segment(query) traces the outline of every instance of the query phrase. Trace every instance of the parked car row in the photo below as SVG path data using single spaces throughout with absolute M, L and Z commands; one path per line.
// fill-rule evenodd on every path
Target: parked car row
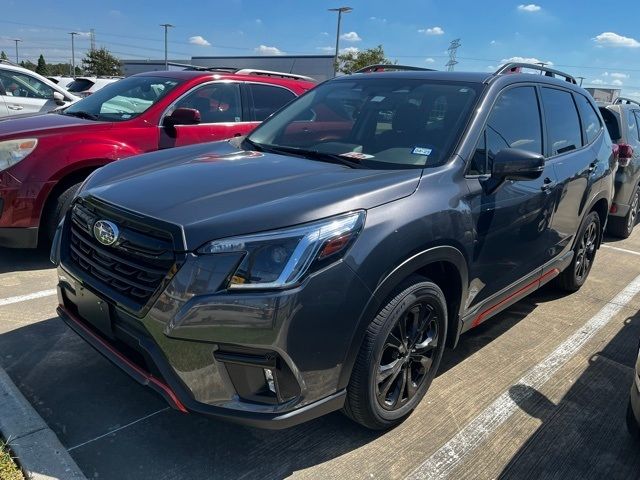
M 637 131 L 635 103 L 623 102 L 599 107 L 569 74 L 537 65 L 509 63 L 492 74 L 439 72 L 400 66 L 377 66 L 318 85 L 289 74 L 252 71 L 194 71 L 145 73 L 121 80 L 57 113 L 0 121 L 0 245 L 32 247 L 53 237 L 52 259 L 58 268 L 59 316 L 87 342 L 141 383 L 155 389 L 174 408 L 267 428 L 284 428 L 339 409 L 372 430 L 394 427 L 410 414 L 425 395 L 437 371 L 445 347 L 455 347 L 460 336 L 550 281 L 565 292 L 578 291 L 587 279 L 608 221 L 620 222 L 627 228 L 609 227 L 612 232 L 627 237 L 637 217 Z M 526 68 L 545 75 L 525 74 Z

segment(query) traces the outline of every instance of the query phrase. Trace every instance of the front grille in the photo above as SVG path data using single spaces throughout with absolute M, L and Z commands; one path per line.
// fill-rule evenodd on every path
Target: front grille
M 155 294 L 175 263 L 172 241 L 170 235 L 124 221 L 118 216 L 92 206 L 78 203 L 73 207 L 70 217 L 68 256 L 70 263 L 83 273 L 82 277 L 104 294 L 134 310 L 140 310 Z M 93 234 L 93 226 L 97 220 L 110 220 L 117 224 L 120 230 L 119 240 L 112 246 L 106 246 L 97 241 Z

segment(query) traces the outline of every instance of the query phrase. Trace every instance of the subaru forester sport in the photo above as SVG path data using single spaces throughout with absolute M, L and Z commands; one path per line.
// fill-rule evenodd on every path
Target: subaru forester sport
M 445 346 L 455 347 L 460 335 L 555 278 L 559 288 L 576 292 L 586 281 L 599 246 L 612 197 L 617 154 L 595 103 L 571 76 L 546 68 L 541 76 L 524 73 L 522 64 L 508 64 L 494 74 L 423 71 L 387 71 L 344 76 L 319 85 L 275 114 L 246 138 L 143 155 L 99 169 L 86 180 L 56 234 L 52 258 L 59 267 L 59 315 L 90 344 L 141 383 L 158 391 L 174 408 L 268 428 L 284 428 L 339 409 L 367 428 L 386 429 L 402 421 L 420 403 L 436 374 Z

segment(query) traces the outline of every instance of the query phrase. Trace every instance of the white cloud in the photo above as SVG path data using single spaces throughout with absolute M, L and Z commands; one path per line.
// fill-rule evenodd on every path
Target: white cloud
M 429 63 L 430 64 L 435 63 L 435 60 L 434 59 L 429 57 L 425 59 L 425 63 Z
M 324 31 L 320 33 L 322 34 L 320 35 L 325 36 L 329 36 L 329 33 L 325 31 Z
M 622 73 L 614 72 L 610 74 L 611 77 L 621 79 L 628 79 L 629 77 L 629 75 Z
M 427 35 L 442 35 L 446 32 L 442 28 L 438 26 L 428 28 L 424 29 L 419 29 L 418 32 Z
M 76 32 L 79 36 L 84 37 L 89 37 L 91 36 L 91 32 L 85 32 L 80 31 Z
M 352 53 L 354 54 L 359 52 L 359 49 L 356 47 L 345 47 L 347 48 L 340 49 L 339 53 L 341 54 L 345 54 Z
M 335 47 L 329 46 L 323 46 L 319 47 L 316 47 L 316 49 L 326 53 L 332 53 L 335 51 Z
M 599 45 L 606 47 L 619 47 L 636 48 L 640 47 L 640 42 L 634 38 L 628 37 L 623 36 L 613 32 L 603 32 L 592 39 Z
M 199 35 L 195 36 L 193 36 L 189 38 L 189 43 L 194 45 L 203 46 L 211 46 L 210 42 L 206 40 L 206 39 Z
M 285 52 L 282 51 L 276 47 L 272 46 L 260 45 L 253 50 L 260 55 L 267 55 L 265 56 L 273 55 L 277 56 L 278 55 L 283 55 Z
M 589 83 L 596 85 L 602 85 L 606 83 L 601 79 L 595 79 Z
M 623 84 L 623 82 L 622 81 L 618 79 L 614 79 L 611 83 L 612 85 L 617 86 L 622 86 Z
M 522 4 L 517 7 L 518 11 L 526 12 L 530 13 L 537 12 L 541 10 L 541 6 L 534 4 Z
M 492 46 L 497 44 L 497 41 L 495 40 L 491 40 L 489 44 L 492 45 Z
M 640 97 L 640 91 L 628 91 L 630 92 L 626 92 L 626 96 L 633 97 Z
M 342 40 L 350 42 L 358 42 L 362 40 L 362 38 L 354 31 L 353 31 L 342 34 L 340 37 Z
M 259 25 L 263 24 L 262 23 L 262 19 L 258 18 L 256 20 L 255 18 L 255 23 Z
M 386 23 L 388 19 L 379 17 L 372 16 L 368 18 L 370 19 L 368 20 L 374 21 L 378 21 L 382 23 Z
M 541 60 L 535 57 L 527 57 L 516 56 L 500 60 L 502 64 L 507 63 L 513 62 L 520 63 L 531 63 L 535 64 L 540 63 L 544 63 L 548 66 L 552 66 L 553 62 Z

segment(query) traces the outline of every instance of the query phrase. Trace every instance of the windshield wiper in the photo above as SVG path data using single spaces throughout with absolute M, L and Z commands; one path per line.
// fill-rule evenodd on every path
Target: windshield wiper
M 294 147 L 259 144 L 248 139 L 244 140 L 253 148 L 258 151 L 265 151 L 270 153 L 289 154 L 300 156 L 305 158 L 339 164 L 347 166 L 351 168 L 365 168 L 361 164 L 355 161 L 347 159 L 337 154 L 329 153 L 316 150 L 310 150 Z
M 82 111 L 65 111 L 64 113 L 65 115 L 74 116 L 80 118 L 92 120 L 96 121 L 100 118 L 96 115 L 88 112 Z

